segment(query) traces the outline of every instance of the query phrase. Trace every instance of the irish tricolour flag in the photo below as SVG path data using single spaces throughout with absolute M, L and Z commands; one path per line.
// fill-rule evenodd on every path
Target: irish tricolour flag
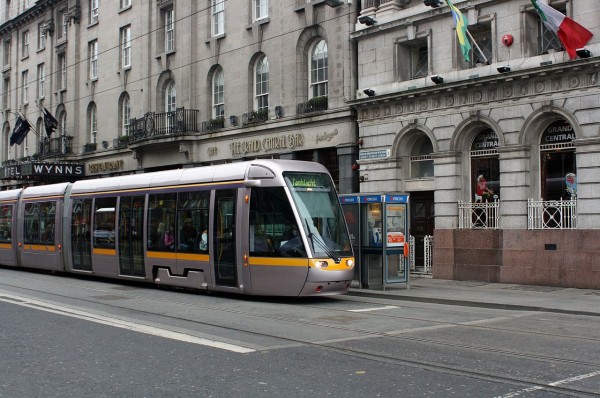
M 590 31 L 573 20 L 548 5 L 536 0 L 531 0 L 545 26 L 556 34 L 562 43 L 570 58 L 573 59 L 576 57 L 576 50 L 584 47 L 593 35 Z

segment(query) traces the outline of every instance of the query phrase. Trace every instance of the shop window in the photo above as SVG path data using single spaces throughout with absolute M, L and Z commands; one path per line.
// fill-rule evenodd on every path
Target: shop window
M 572 141 L 576 138 L 572 126 L 567 122 L 563 120 L 558 120 L 548 125 L 542 134 L 540 145 L 541 167 L 541 196 L 545 200 L 575 199 L 577 191 L 577 176 L 575 148 Z
M 499 160 L 497 148 L 499 144 L 498 138 L 496 134 L 493 130 L 486 128 L 477 133 L 472 143 L 470 156 L 471 158 L 471 186 L 473 202 L 490 202 L 499 199 L 500 195 L 500 179 Z

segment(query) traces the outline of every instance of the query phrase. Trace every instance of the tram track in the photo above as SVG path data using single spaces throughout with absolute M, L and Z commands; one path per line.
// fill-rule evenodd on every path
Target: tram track
M 76 297 L 62 294 L 43 292 L 47 295 L 89 304 L 100 305 L 109 309 L 125 310 L 145 316 L 149 315 L 200 326 L 208 326 L 228 331 L 281 340 L 289 343 L 315 347 L 331 350 L 341 354 L 359 357 L 375 361 L 422 368 L 477 378 L 483 380 L 510 383 L 514 385 L 540 388 L 547 391 L 576 396 L 600 396 L 598 393 L 559 385 L 554 386 L 530 378 L 509 376 L 496 373 L 469 369 L 444 363 L 406 358 L 398 358 L 389 354 L 373 352 L 349 347 L 340 347 L 328 342 L 310 341 L 274 334 L 270 334 L 213 322 L 205 322 L 180 315 L 176 316 L 133 308 L 113 302 L 104 302 L 97 299 Z M 411 336 L 338 325 L 306 319 L 300 319 L 289 316 L 262 314 L 256 312 L 224 307 L 220 305 L 211 305 L 191 303 L 177 300 L 150 298 L 145 295 L 136 294 L 131 291 L 123 291 L 119 293 L 128 298 L 149 299 L 171 305 L 192 307 L 198 310 L 219 311 L 234 315 L 253 317 L 273 321 L 283 321 L 305 326 L 311 326 L 361 334 L 373 338 L 384 338 L 408 340 L 415 343 L 469 350 L 489 355 L 506 356 L 533 361 L 583 366 L 595 369 L 600 368 L 600 363 L 562 358 L 549 355 L 542 355 L 461 343 L 455 343 L 415 336 Z M 534 336 L 543 335 L 557 338 L 574 339 L 579 337 L 544 333 L 537 333 L 512 329 L 434 320 L 430 319 L 382 314 L 362 313 L 361 317 L 384 317 L 393 319 L 419 321 L 451 327 L 464 327 L 516 333 L 523 333 Z M 315 305 L 307 305 L 302 303 L 302 307 L 332 312 L 348 313 L 347 310 Z M 4 282 L 0 286 L 38 293 L 38 290 Z M 75 286 L 76 288 L 109 294 L 114 292 L 109 289 L 100 289 L 83 286 Z M 73 288 L 73 284 L 60 283 L 56 281 L 39 280 L 45 283 Z M 600 339 L 582 338 L 582 341 L 600 342 Z M 351 300 L 360 303 L 372 302 Z

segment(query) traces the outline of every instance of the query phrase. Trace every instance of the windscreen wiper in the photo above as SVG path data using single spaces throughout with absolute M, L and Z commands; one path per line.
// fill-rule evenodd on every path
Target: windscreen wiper
M 308 233 L 308 237 L 310 238 L 312 245 L 312 249 L 314 253 L 315 249 L 314 244 L 316 242 L 321 248 L 327 256 L 334 260 L 336 264 L 340 263 L 341 259 L 334 254 L 329 248 L 326 243 L 322 241 L 320 237 L 314 234 L 311 230 L 307 218 L 305 221 Z

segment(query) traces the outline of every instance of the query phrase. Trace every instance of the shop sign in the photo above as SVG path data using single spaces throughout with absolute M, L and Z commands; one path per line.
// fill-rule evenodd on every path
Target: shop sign
M 17 164 L 4 167 L 2 171 L 2 178 L 7 179 L 19 179 L 25 177 L 78 177 L 85 175 L 84 165 L 76 163 L 58 163 L 33 162 L 29 163 Z
M 108 161 L 96 163 L 92 163 L 88 164 L 88 169 L 90 173 L 98 173 L 102 172 L 122 170 L 124 167 L 124 160 L 116 160 L 114 161 Z
M 568 142 L 572 141 L 576 138 L 574 133 L 573 128 L 570 124 L 563 120 L 558 121 L 554 122 L 547 127 L 542 136 L 542 144 L 552 144 Z
M 290 134 L 268 137 L 262 139 L 242 140 L 238 140 L 234 141 L 229 144 L 230 150 L 232 155 L 243 155 L 266 151 L 292 149 L 304 146 L 304 135 L 301 133 Z
M 471 150 L 476 151 L 481 150 L 494 149 L 498 147 L 499 143 L 497 135 L 494 131 L 490 129 L 485 130 L 480 132 L 475 138 L 473 142 Z
M 360 196 L 360 199 L 361 203 L 381 203 L 382 199 L 381 195 L 366 195 L 364 196 Z
M 385 200 L 386 203 L 408 203 L 408 200 L 409 196 L 407 195 L 386 195 Z

